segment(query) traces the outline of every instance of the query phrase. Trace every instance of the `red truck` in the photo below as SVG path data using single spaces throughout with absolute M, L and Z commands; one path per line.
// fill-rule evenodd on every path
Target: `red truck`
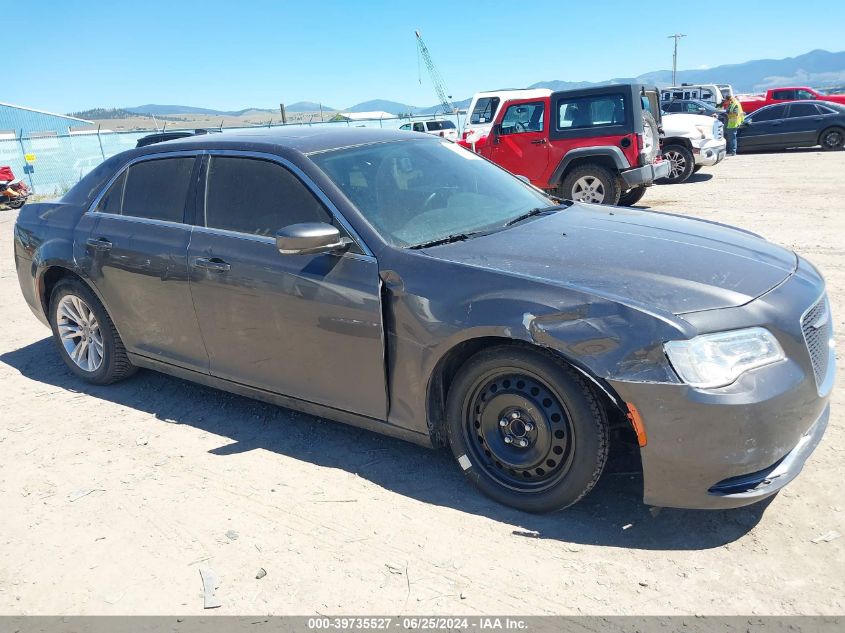
M 614 85 L 551 93 L 545 96 L 505 99 L 499 107 L 488 136 L 463 140 L 459 143 L 529 181 L 535 186 L 562 198 L 602 204 L 634 205 L 654 181 L 669 174 L 669 163 L 662 160 L 659 144 L 660 114 L 657 89 L 636 84 Z
M 823 100 L 845 105 L 845 95 L 827 95 L 808 87 L 782 87 L 770 89 L 764 95 L 744 96 L 739 98 L 740 102 L 745 113 L 749 113 L 765 106 L 789 101 L 802 100 Z

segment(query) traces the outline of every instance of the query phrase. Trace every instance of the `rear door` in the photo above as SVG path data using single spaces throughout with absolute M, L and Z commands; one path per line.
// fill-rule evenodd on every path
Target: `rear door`
M 816 104 L 807 102 L 801 103 L 794 102 L 788 105 L 786 116 L 783 123 L 784 135 L 790 145 L 797 146 L 813 146 L 817 144 L 820 128 L 824 120 Z
M 354 239 L 343 220 L 301 172 L 278 157 L 214 151 L 208 158 L 200 211 L 189 248 L 190 288 L 209 356 L 211 374 L 235 382 L 381 420 L 385 420 L 387 408 L 379 271 L 376 259 L 357 243 L 346 252 L 305 255 L 283 255 L 277 250 L 274 235 L 282 227 L 303 222 L 329 222 Z
M 524 176 L 537 186 L 545 186 L 544 177 L 547 172 L 550 152 L 548 138 L 548 114 L 546 103 L 542 100 L 519 102 L 507 102 L 499 121 L 498 133 L 492 138 L 492 144 L 487 143 L 491 150 L 490 159 L 514 174 Z
M 123 170 L 97 202 L 93 214 L 95 223 L 86 244 L 88 274 L 101 295 L 128 351 L 148 357 L 199 371 L 206 371 L 208 362 L 189 291 L 187 252 L 192 227 L 184 221 L 187 207 L 192 205 L 197 175 L 195 155 L 175 153 L 147 158 L 133 163 Z

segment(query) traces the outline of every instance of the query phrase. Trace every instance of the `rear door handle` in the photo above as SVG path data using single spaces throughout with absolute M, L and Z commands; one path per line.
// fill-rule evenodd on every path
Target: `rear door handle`
M 85 243 L 97 250 L 108 250 L 112 248 L 112 242 L 107 239 L 103 237 L 97 238 L 88 238 Z
M 542 138 L 544 139 L 539 139 L 530 141 L 531 144 L 540 145 L 544 144 L 546 143 L 546 139 Z
M 221 272 L 226 272 L 230 270 L 231 266 L 230 264 L 218 258 L 197 258 L 194 262 L 194 267 Z

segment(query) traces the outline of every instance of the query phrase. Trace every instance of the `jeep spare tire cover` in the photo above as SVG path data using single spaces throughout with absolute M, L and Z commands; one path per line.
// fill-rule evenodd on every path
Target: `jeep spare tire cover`
M 643 152 L 645 156 L 647 165 L 652 163 L 659 150 L 659 137 L 658 126 L 656 121 L 651 113 L 643 110 Z

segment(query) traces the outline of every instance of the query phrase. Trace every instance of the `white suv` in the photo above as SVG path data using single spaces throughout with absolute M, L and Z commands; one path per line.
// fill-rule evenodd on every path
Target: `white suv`
M 714 165 L 723 160 L 726 154 L 726 141 L 724 137 L 722 122 L 713 117 L 681 113 L 677 114 L 664 114 L 662 118 L 663 135 L 661 139 L 661 146 L 665 160 L 670 162 L 670 174 L 659 182 L 672 183 L 683 182 L 702 167 Z
M 425 121 L 420 121 L 404 124 L 400 126 L 400 130 L 420 132 L 426 133 L 442 137 L 452 141 L 458 140 L 458 131 L 454 123 L 448 120 L 427 120 Z

